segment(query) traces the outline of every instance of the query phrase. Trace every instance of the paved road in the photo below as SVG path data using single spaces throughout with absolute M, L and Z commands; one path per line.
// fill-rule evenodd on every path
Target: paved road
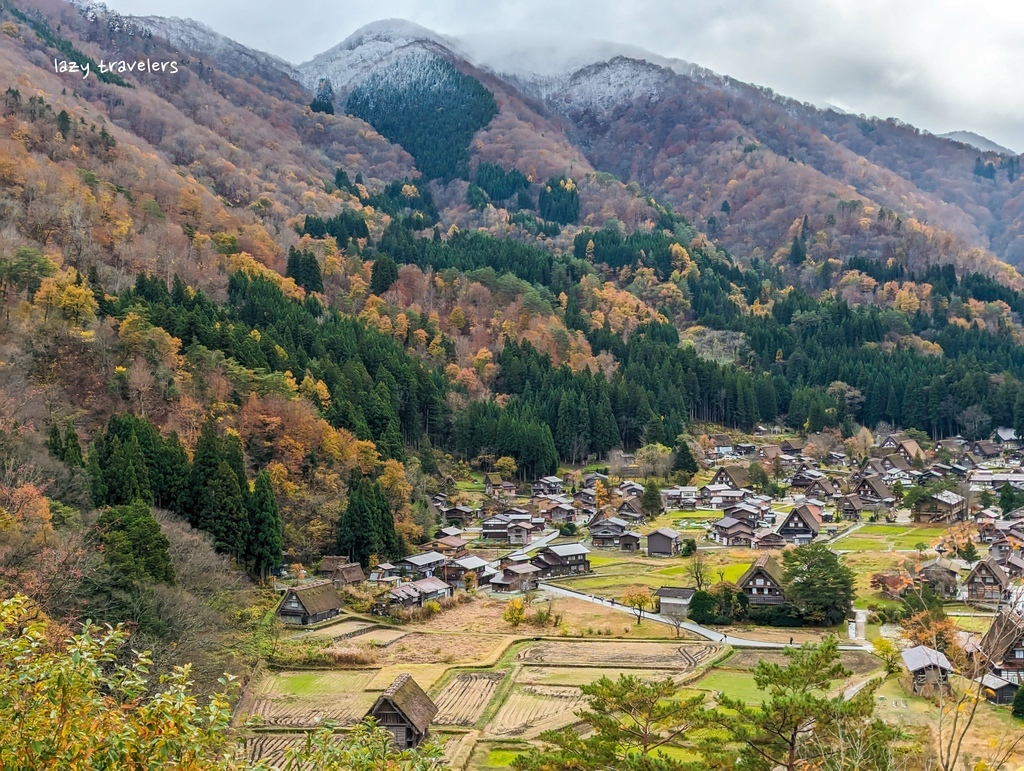
M 691 622 L 683 622 L 680 628 L 691 632 L 711 641 L 731 645 L 735 647 L 766 649 L 782 649 L 792 647 L 787 644 L 748 639 L 725 634 Z M 552 594 L 583 600 L 619 611 L 635 617 L 635 613 L 630 609 L 620 604 L 601 598 L 581 593 L 548 583 L 542 582 L 539 587 Z M 645 612 L 644 617 L 662 624 L 673 625 L 672 621 L 663 615 Z M 841 650 L 872 650 L 865 644 L 839 645 Z

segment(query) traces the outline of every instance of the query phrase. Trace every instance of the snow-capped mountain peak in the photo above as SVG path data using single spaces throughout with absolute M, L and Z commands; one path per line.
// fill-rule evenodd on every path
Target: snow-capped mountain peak
M 353 87 L 382 66 L 402 59 L 406 68 L 433 57 L 446 58 L 466 58 L 454 41 L 412 22 L 399 19 L 390 19 L 371 23 L 359 29 L 340 43 L 299 66 L 300 80 L 309 88 L 315 88 L 320 78 L 329 78 L 336 92 L 343 92 Z

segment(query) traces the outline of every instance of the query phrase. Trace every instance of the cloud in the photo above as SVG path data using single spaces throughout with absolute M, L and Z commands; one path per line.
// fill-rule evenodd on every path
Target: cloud
M 366 23 L 383 18 L 405 18 L 444 34 L 467 37 L 480 33 L 499 34 L 527 42 L 542 36 L 569 50 L 590 40 L 608 40 L 635 45 L 666 57 L 683 59 L 816 105 L 843 104 L 856 113 L 898 118 L 938 133 L 958 129 L 969 129 L 1024 152 L 1024 99 L 1014 80 L 1024 69 L 1024 15 L 997 1 L 971 11 L 950 0 L 861 0 L 855 4 L 844 0 L 781 0 L 701 2 L 697 0 L 497 0 L 489 3 L 467 0 L 380 0 L 368 4 L 338 3 L 327 0 L 176 1 L 170 14 L 195 18 L 242 43 L 299 63 L 332 46 Z M 167 0 L 112 0 L 109 5 L 124 13 L 168 15 Z

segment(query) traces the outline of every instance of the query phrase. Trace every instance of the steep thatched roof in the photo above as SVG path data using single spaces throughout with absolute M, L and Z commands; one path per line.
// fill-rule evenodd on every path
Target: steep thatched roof
M 1024 635 L 1024 616 L 1014 610 L 1004 609 L 998 614 L 978 646 L 991 663 L 996 664 L 1005 660 L 1013 647 Z
M 438 711 L 437 707 L 433 702 L 408 673 L 402 673 L 380 696 L 367 715 L 375 715 L 384 702 L 388 701 L 422 734 L 426 733 L 432 720 Z
M 334 586 L 332 581 L 329 580 L 292 588 L 290 592 L 294 594 L 310 616 L 336 609 L 340 609 L 343 604 L 343 599 Z
M 744 586 L 748 580 L 754 577 L 755 573 L 759 570 L 764 572 L 767 576 L 773 580 L 776 585 L 781 587 L 782 583 L 782 571 L 776 560 L 770 554 L 762 554 L 757 559 L 743 575 L 736 584 L 741 587 Z

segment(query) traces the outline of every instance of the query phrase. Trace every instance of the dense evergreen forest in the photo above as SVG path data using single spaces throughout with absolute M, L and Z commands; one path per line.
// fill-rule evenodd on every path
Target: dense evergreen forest
M 498 111 L 494 96 L 475 79 L 458 71 L 448 62 L 435 57 L 423 58 L 413 56 L 398 60 L 363 81 L 349 95 L 346 106 L 347 111 L 364 119 L 389 140 L 402 146 L 416 159 L 418 168 L 428 177 L 446 180 L 469 178 L 469 143 L 475 133 L 488 124 Z

